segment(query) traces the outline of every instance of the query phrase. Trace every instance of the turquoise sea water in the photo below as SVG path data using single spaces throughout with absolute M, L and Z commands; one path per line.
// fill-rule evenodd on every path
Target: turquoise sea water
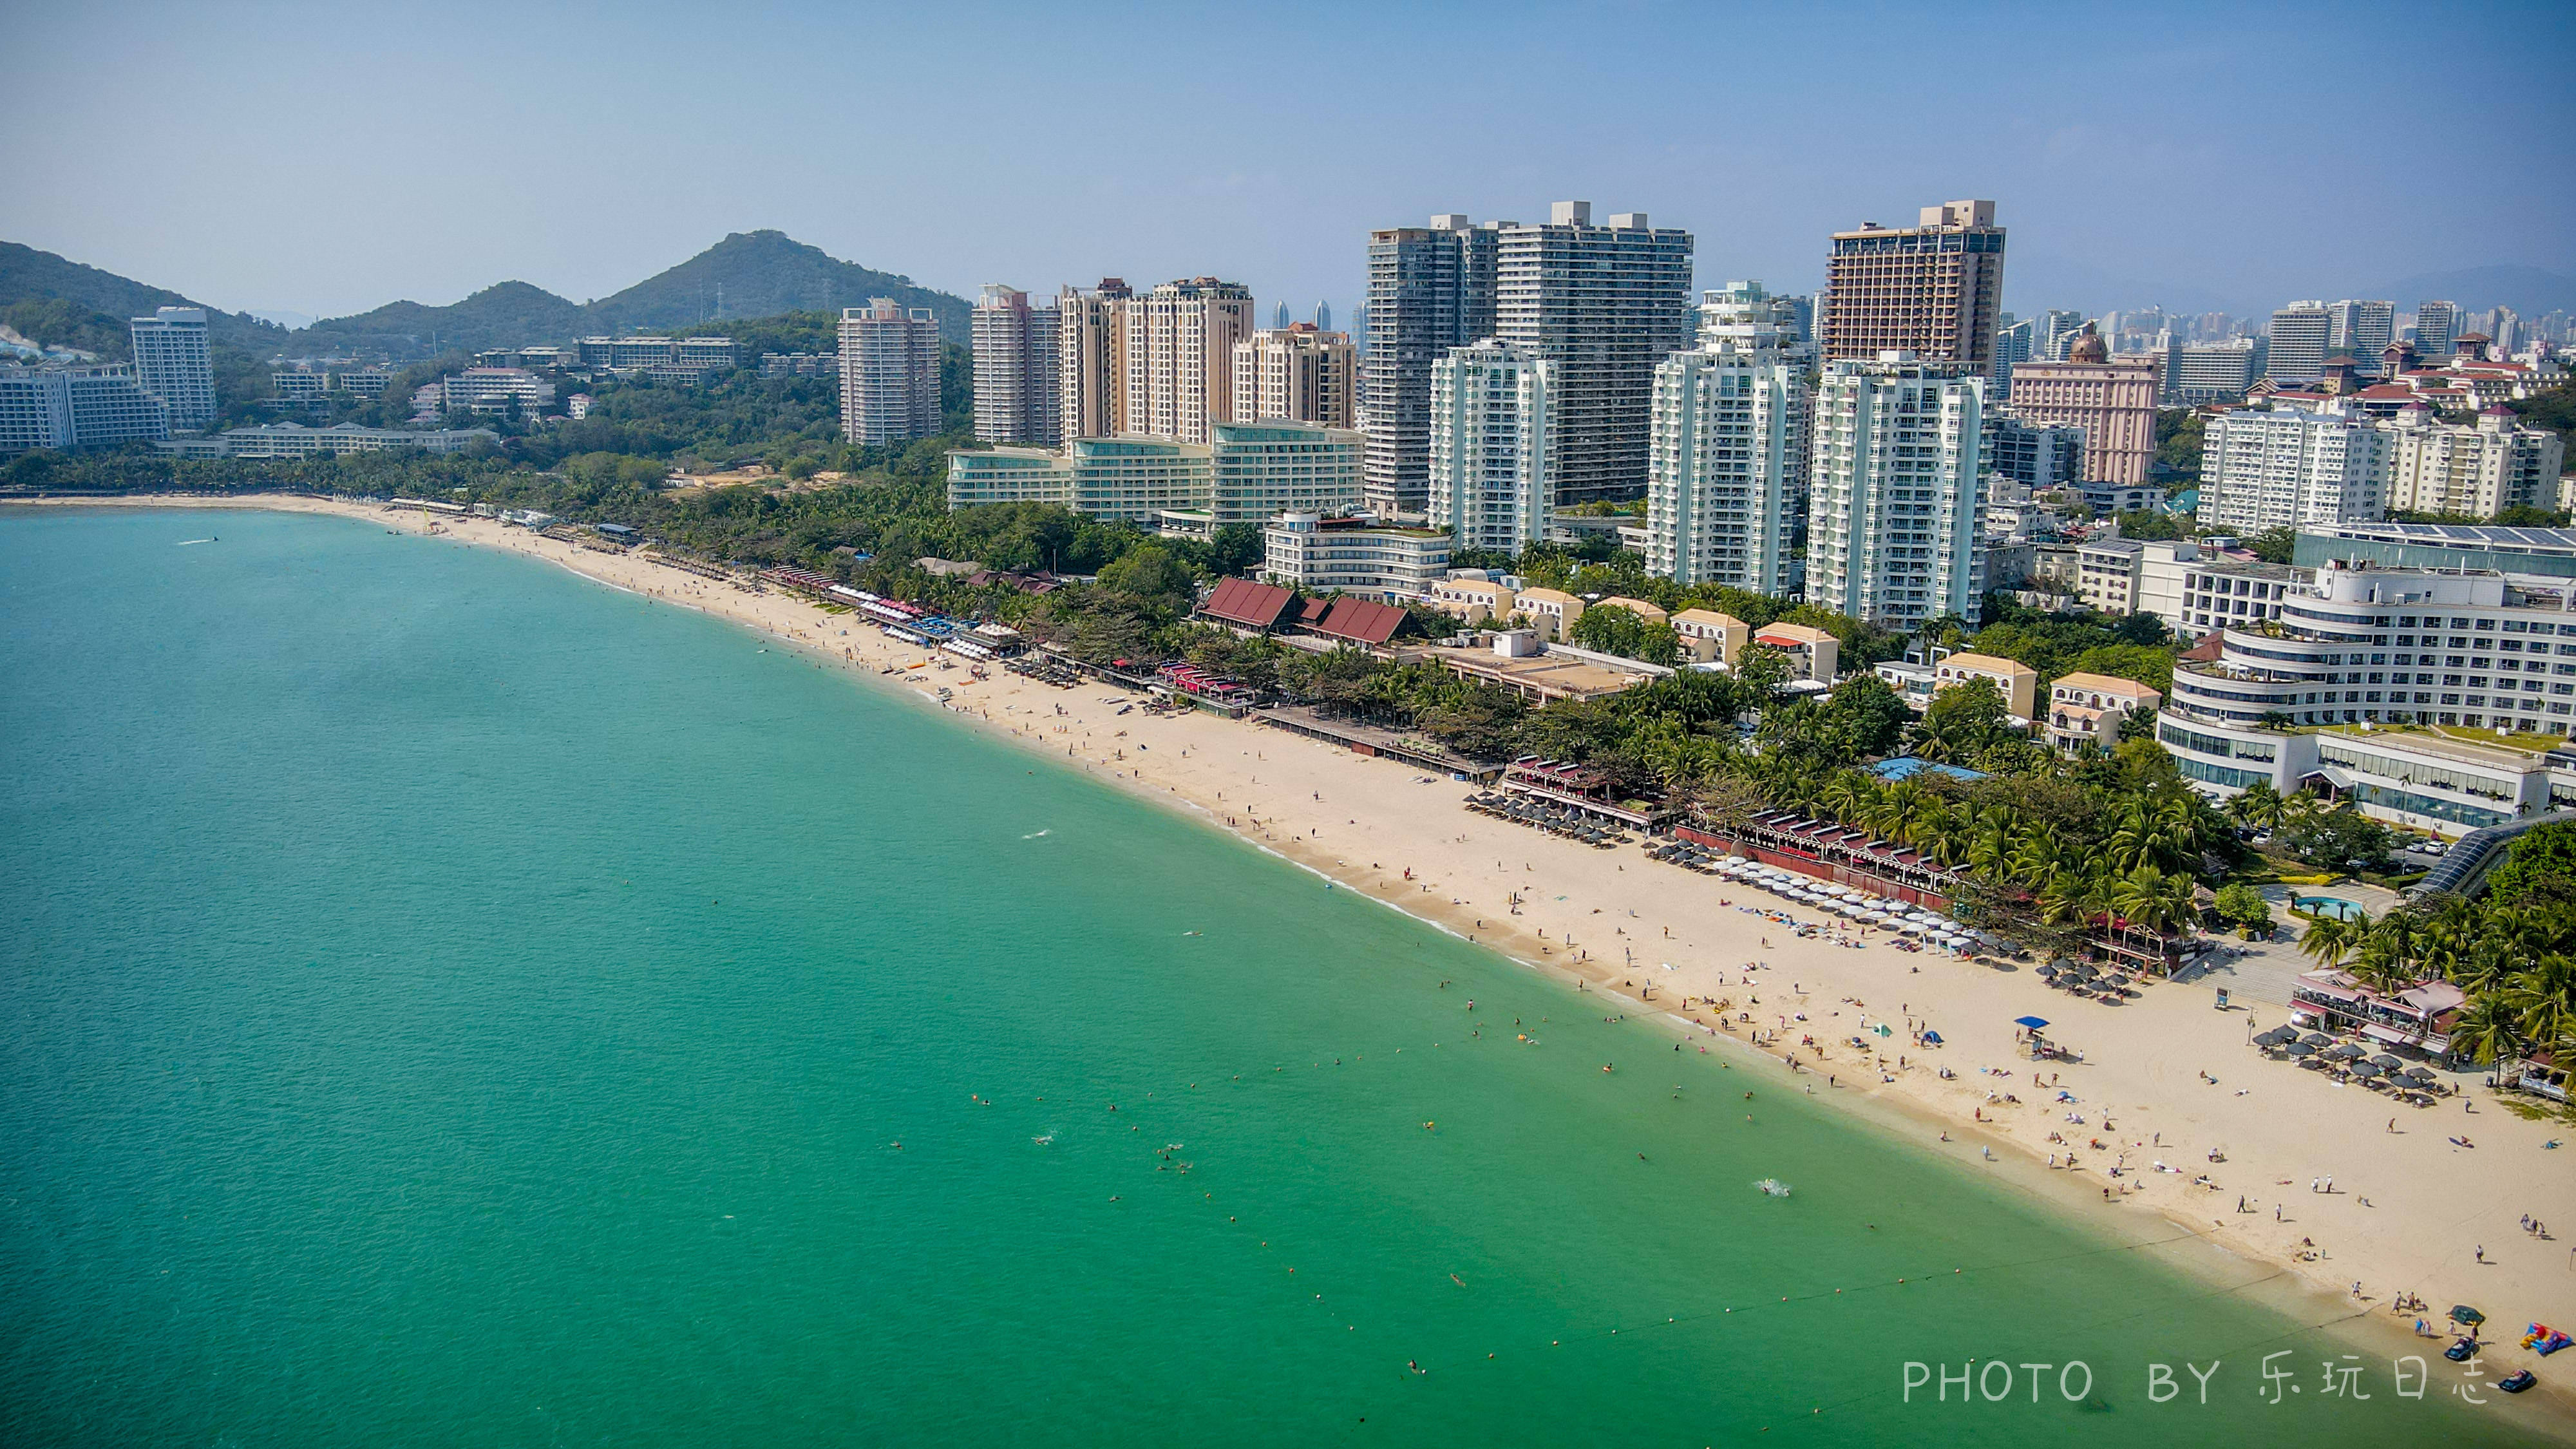
M 2347 1346 L 2127 1246 L 2139 1239 L 2068 1219 L 1669 1037 L 1207 831 L 730 627 L 519 559 L 322 517 L 97 511 L 0 518 L 0 1443 L 37 1445 L 1148 1444 L 2049 1444 L 2502 1442 L 2495 1414 L 2396 1398 L 2386 1361 L 2366 1362 L 2369 1404 L 2325 1395 L 2321 1362 Z M 1904 1363 L 2087 1363 L 2082 1381 L 2016 1369 L 2008 1400 L 1903 1400 Z M 2278 1408 L 2258 1396 L 2261 1355 L 2302 1386 Z M 2182 1396 L 2150 1402 L 2152 1362 L 2175 1364 Z M 2199 1406 L 2183 1360 L 2224 1363 Z

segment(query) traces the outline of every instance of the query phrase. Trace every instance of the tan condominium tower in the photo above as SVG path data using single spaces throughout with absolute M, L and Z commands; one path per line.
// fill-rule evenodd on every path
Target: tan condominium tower
M 1239 284 L 1202 277 L 1166 283 L 1122 304 L 1126 406 L 1129 431 L 1199 443 L 1212 441 L 1211 424 L 1233 419 L 1233 348 L 1256 328 L 1251 291 Z
M 1113 278 L 1089 293 L 1067 289 L 1059 299 L 1059 420 L 1066 438 L 1142 434 L 1197 443 L 1210 442 L 1212 425 L 1235 418 L 1234 367 L 1236 345 L 1254 332 L 1254 304 L 1249 290 L 1240 284 L 1202 277 L 1163 284 L 1140 296 Z
M 905 309 L 892 299 L 876 298 L 868 307 L 844 309 L 839 329 L 842 421 L 846 439 L 861 444 L 882 444 L 932 436 L 940 432 L 940 340 L 933 312 L 926 308 Z
M 1123 307 L 1134 297 L 1131 289 L 1121 278 L 1105 278 L 1094 289 L 1063 288 L 1055 306 L 1059 329 L 1057 363 L 1059 371 L 1058 420 L 1062 439 L 1112 437 L 1130 431 L 1122 383 L 1126 375 Z
M 1824 360 L 1870 360 L 1891 349 L 1911 352 L 1920 363 L 1990 369 L 1996 333 L 2006 234 L 1995 222 L 1995 204 L 1989 200 L 1960 200 L 1923 208 L 1916 228 L 1892 228 L 1865 221 L 1858 230 L 1833 234 L 1826 293 L 1817 309 L 1818 342 Z
M 1323 330 L 1311 323 L 1296 323 L 1284 329 L 1259 331 L 1233 346 L 1234 422 L 1249 422 L 1284 419 L 1347 429 L 1356 426 L 1356 351 L 1348 334 Z

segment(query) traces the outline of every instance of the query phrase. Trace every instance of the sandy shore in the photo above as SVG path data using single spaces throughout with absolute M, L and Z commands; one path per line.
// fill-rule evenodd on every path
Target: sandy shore
M 928 702 L 935 685 L 954 691 L 950 709 L 991 730 L 1207 821 L 1459 935 L 1610 994 L 1603 1011 L 1662 1017 L 1675 1032 L 1770 1063 L 1794 1049 L 1817 1096 L 1860 1109 L 1939 1152 L 2090 1213 L 2158 1214 L 2245 1259 L 2286 1270 L 2308 1285 L 2299 1310 L 2313 1323 L 2347 1310 L 2380 1341 L 2415 1317 L 2391 1318 L 2390 1300 L 2409 1291 L 2443 1311 L 2461 1301 L 2484 1309 L 2497 1342 L 2485 1361 L 2491 1378 L 2535 1362 L 2512 1342 L 2535 1319 L 2576 1331 L 2576 1128 L 2518 1119 L 2482 1089 L 2422 1111 L 2258 1055 L 2245 1038 L 2286 1018 L 2278 1006 L 2218 1012 L 2208 986 L 2162 983 L 2118 1009 L 2050 991 L 2028 972 L 1798 938 L 1738 908 L 1783 902 L 1646 860 L 1635 847 L 1597 851 L 1460 809 L 1468 787 L 1395 763 L 1206 714 L 1113 716 L 1111 685 L 1058 690 L 1002 673 L 976 682 L 961 668 L 908 681 L 878 670 L 925 655 L 792 596 L 705 580 L 638 555 L 593 552 L 482 519 L 438 518 L 432 531 L 459 542 L 509 549 L 666 602 L 709 612 L 797 643 Z M 421 531 L 421 513 L 284 495 L 226 500 L 131 499 L 124 506 L 227 506 L 330 513 Z M 2013 1019 L 2032 1013 L 2087 1060 L 2053 1066 L 2044 1087 L 2016 1047 Z M 1720 1033 L 1712 997 L 1753 1018 Z M 1884 1021 L 1894 1032 L 1865 1052 L 1848 1041 Z M 1743 1042 L 1752 1026 L 1783 1039 L 1765 1054 Z M 2529 1213 L 2561 1236 L 2543 1241 L 2517 1225 Z M 1911 1036 L 1927 1025 L 1948 1044 L 1927 1052 Z M 2552 1397 L 2572 1375 L 2541 1368 Z

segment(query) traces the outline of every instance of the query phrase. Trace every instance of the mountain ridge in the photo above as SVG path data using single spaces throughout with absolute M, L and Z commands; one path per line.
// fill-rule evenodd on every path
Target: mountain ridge
M 130 319 L 166 306 L 200 307 L 207 311 L 210 339 L 214 344 L 252 349 L 282 343 L 290 334 L 247 313 L 234 312 L 17 242 L 0 241 L 0 320 L 40 343 L 77 348 L 119 361 L 130 356 Z
M 906 307 L 928 307 L 938 319 L 943 340 L 965 342 L 971 304 L 962 298 L 915 285 L 909 277 L 845 262 L 773 229 L 731 234 L 699 254 L 601 299 L 579 304 L 519 280 L 500 282 L 444 307 L 401 300 L 354 316 L 323 320 L 291 334 L 290 349 L 426 351 L 569 342 L 580 336 L 646 329 L 721 330 L 726 317 L 747 318 L 791 312 L 836 311 L 887 295 Z M 721 296 L 725 318 L 706 315 Z
M 405 361 L 445 351 L 570 342 L 581 336 L 644 329 L 721 330 L 725 321 L 798 312 L 835 312 L 882 296 L 935 313 L 943 341 L 966 342 L 971 302 L 915 283 L 909 277 L 845 262 L 773 229 L 733 234 L 681 263 L 593 302 L 578 303 L 521 280 L 499 281 L 449 305 L 400 300 L 351 316 L 323 320 L 292 332 L 242 312 L 233 312 L 23 244 L 0 241 L 0 320 L 41 343 L 85 349 L 118 359 L 130 354 L 126 320 L 162 306 L 204 306 L 213 343 L 269 356 L 383 351 Z M 724 317 L 706 316 L 721 295 Z

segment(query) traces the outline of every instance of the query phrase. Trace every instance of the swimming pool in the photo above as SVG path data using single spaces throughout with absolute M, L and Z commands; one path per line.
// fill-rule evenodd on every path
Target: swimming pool
M 2315 916 L 2349 920 L 2366 914 L 2364 907 L 2352 901 L 2326 896 L 2299 897 L 2294 895 L 2291 899 L 2291 910 Z

